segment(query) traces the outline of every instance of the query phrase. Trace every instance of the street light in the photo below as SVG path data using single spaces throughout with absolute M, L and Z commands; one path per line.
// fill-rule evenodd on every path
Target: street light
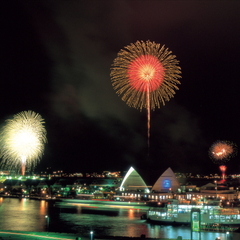
M 216 191 L 216 199 L 217 199 L 217 181 L 215 180 L 214 182 L 216 185 L 215 187 Z
M 45 217 L 47 220 L 47 232 L 49 232 L 49 220 L 50 220 L 48 215 L 45 215 Z
M 90 231 L 90 240 L 93 240 L 93 231 Z

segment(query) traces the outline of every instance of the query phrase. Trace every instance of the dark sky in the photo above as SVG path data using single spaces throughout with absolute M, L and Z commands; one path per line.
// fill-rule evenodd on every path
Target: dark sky
M 169 166 L 175 172 L 219 173 L 218 166 L 211 161 L 208 154 L 209 147 L 217 140 L 228 140 L 240 146 L 240 133 L 239 129 L 240 117 L 239 103 L 240 99 L 239 69 L 240 59 L 240 1 L 181 1 L 121 0 L 117 1 L 101 0 L 73 1 L 55 0 L 24 0 L 22 1 L 5 1 L 1 3 L 1 52 L 0 56 L 1 104 L 0 118 L 1 124 L 12 115 L 25 110 L 32 110 L 42 115 L 46 122 L 48 143 L 38 169 L 50 166 L 54 169 L 62 169 L 75 172 L 100 172 L 104 170 L 117 171 L 127 170 L 132 166 L 146 178 L 156 180 Z M 151 113 L 151 134 L 149 156 L 147 146 L 147 122 L 146 111 L 128 107 L 113 90 L 110 78 L 110 68 L 120 49 L 138 40 L 149 40 L 164 45 L 176 55 L 182 69 L 181 85 L 175 96 L 164 106 Z M 227 173 L 240 173 L 239 156 L 235 156 L 227 164 L 228 168 Z

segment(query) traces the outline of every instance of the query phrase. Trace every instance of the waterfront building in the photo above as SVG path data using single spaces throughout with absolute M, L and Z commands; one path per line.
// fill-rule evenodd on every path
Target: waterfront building
M 169 167 L 158 179 L 153 186 L 151 190 L 153 191 L 151 192 L 178 192 L 179 188 L 180 188 L 180 184 L 171 168 Z
M 3 184 L 4 184 L 4 191 L 12 191 L 10 192 L 14 195 L 21 194 L 26 188 L 26 187 L 25 183 L 18 179 L 6 179 Z
M 234 189 L 226 185 L 221 184 L 216 181 L 213 183 L 201 184 L 198 178 L 198 185 L 194 184 L 194 180 L 192 177 L 190 183 L 186 182 L 181 184 L 176 176 L 173 171 L 169 168 L 158 178 L 153 187 L 147 186 L 138 173 L 131 167 L 128 172 L 125 176 L 121 186 L 117 195 L 119 199 L 124 200 L 128 200 L 137 201 L 141 200 L 150 201 L 162 201 L 173 198 L 183 201 L 195 202 L 197 200 L 202 199 L 217 198 L 228 204 L 232 201 L 240 198 L 238 188 Z M 145 191 L 139 191 L 140 187 L 135 184 L 140 183 Z M 146 191 L 147 188 L 150 191 Z M 133 186 L 135 185 L 135 188 Z
M 171 186 L 174 185 L 174 186 L 179 185 L 174 181 L 178 181 L 177 180 L 174 174 L 170 168 L 166 171 L 160 177 L 154 185 L 154 191 L 152 191 L 152 186 L 147 186 L 143 179 L 133 167 L 131 167 L 125 176 L 122 182 L 119 190 L 115 198 L 117 200 L 125 201 L 129 200 L 136 201 L 162 201 L 166 199 L 173 198 L 173 195 L 171 190 Z M 161 190 L 164 189 L 164 191 Z
M 149 188 L 144 181 L 137 171 L 132 167 L 130 167 L 130 168 L 126 174 L 120 186 L 120 191 L 134 191 L 149 192 Z
M 77 198 L 92 199 L 99 198 L 113 200 L 111 199 L 126 201 L 163 201 L 168 199 L 175 198 L 180 200 L 193 201 L 197 199 L 218 198 L 227 203 L 240 198 L 238 189 L 240 185 L 238 179 L 231 179 L 224 181 L 224 182 L 218 179 L 194 177 L 191 175 L 188 177 L 178 173 L 177 176 L 170 167 L 164 171 L 152 186 L 151 185 L 147 185 L 135 168 L 131 167 L 123 177 L 119 177 L 120 175 L 118 171 L 113 174 L 106 172 L 103 174 L 91 174 L 90 177 L 78 177 L 74 176 L 62 177 L 42 178 L 34 176 L 30 178 L 29 176 L 22 177 L 16 176 L 12 177 L 12 176 L 1 177 L 0 193 L 9 195 L 27 193 L 32 197 L 45 198 Z M 100 177 L 93 177 L 95 176 L 102 176 Z

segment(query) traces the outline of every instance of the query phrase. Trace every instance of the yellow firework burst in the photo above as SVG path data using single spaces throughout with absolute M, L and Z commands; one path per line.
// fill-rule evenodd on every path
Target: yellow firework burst
M 179 62 L 173 54 L 165 47 L 150 41 L 138 41 L 127 46 L 118 53 L 117 57 L 113 62 L 110 75 L 113 87 L 116 92 L 129 106 L 142 110 L 142 108 L 149 108 L 153 110 L 157 107 L 160 108 L 161 104 L 165 106 L 165 102 L 170 100 L 178 89 L 177 85 L 180 84 L 179 77 L 180 79 L 181 69 L 178 65 Z
M 18 168 L 20 165 L 22 168 L 22 173 L 24 176 L 26 166 L 30 169 L 36 166 L 42 155 L 43 154 L 44 146 L 47 140 L 46 135 L 46 131 L 44 125 L 44 121 L 40 115 L 32 111 L 23 111 L 13 116 L 13 118 L 6 120 L 6 124 L 2 128 L 0 138 L 0 151 L 1 149 L 0 155 L 2 158 L 2 164 L 9 168 Z

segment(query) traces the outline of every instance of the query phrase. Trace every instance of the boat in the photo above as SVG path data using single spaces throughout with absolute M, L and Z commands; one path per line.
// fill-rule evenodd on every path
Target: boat
M 160 224 L 177 225 L 194 225 L 194 222 L 199 224 L 199 229 L 209 231 L 235 231 L 239 229 L 240 225 L 240 214 L 239 209 L 235 208 L 223 208 L 219 201 L 206 202 L 202 202 L 193 204 L 189 203 L 183 203 L 175 199 L 170 199 L 167 201 L 158 203 L 157 206 L 151 206 L 147 211 L 146 216 L 144 216 L 148 221 L 153 222 Z M 199 216 L 193 213 L 199 212 Z

